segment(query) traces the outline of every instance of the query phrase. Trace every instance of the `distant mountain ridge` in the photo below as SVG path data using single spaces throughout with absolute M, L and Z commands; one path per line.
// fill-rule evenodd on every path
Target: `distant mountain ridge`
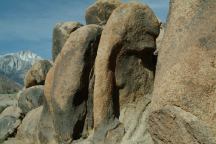
M 20 89 L 21 91 L 22 86 L 18 83 L 12 80 L 5 76 L 0 74 L 0 94 L 6 94 L 17 93 Z
M 41 57 L 35 54 L 30 51 L 22 51 L 17 53 L 13 53 L 2 55 L 0 55 L 0 74 L 4 75 L 13 80 L 19 83 L 19 84 L 23 84 L 23 79 L 25 75 L 25 74 L 33 64 L 37 61 L 42 59 Z

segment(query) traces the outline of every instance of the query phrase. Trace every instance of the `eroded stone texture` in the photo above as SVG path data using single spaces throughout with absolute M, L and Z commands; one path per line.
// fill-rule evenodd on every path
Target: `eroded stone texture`
M 8 140 L 3 142 L 3 144 L 31 144 L 29 143 L 24 143 L 23 141 L 19 140 L 18 140 L 15 138 L 9 138 Z
M 47 104 L 44 104 L 42 110 L 40 118 L 38 124 L 38 131 L 37 135 L 38 137 L 38 141 L 42 144 L 58 144 L 57 142 L 55 128 L 54 130 L 53 119 L 48 107 Z
M 6 108 L 0 115 L 0 143 L 1 143 L 9 137 L 12 137 L 16 135 L 16 131 L 18 127 L 21 123 L 21 109 L 15 106 L 10 106 Z
M 94 71 L 94 67 L 93 67 L 90 73 L 89 80 L 90 78 L 88 92 L 87 108 L 87 112 L 86 116 L 85 123 L 83 131 L 83 137 L 86 137 L 90 135 L 91 132 L 92 134 L 93 130 L 93 123 L 94 125 L 93 118 L 93 96 L 94 86 L 95 78 Z
M 24 143 L 22 144 L 39 144 L 40 142 L 39 143 L 38 132 L 38 126 L 41 115 L 43 108 L 43 106 L 41 106 L 29 112 L 23 120 L 22 123 L 18 129 L 17 133 L 16 138 L 18 142 L 21 141 Z
M 47 60 L 41 60 L 37 62 L 32 66 L 32 67 L 27 73 L 25 76 L 24 80 L 24 84 L 26 88 L 27 88 L 37 85 L 44 85 L 44 84 L 46 77 L 47 74 L 49 70 L 52 66 L 52 64 Z
M 114 10 L 107 23 L 102 34 L 96 59 L 95 68 L 94 104 L 94 117 L 95 139 L 102 139 L 109 129 L 112 129 L 118 125 L 118 120 L 115 119 L 119 117 L 119 111 L 131 103 L 136 103 L 140 97 L 144 97 L 148 94 L 152 92 L 153 80 L 154 80 L 155 60 L 153 54 L 156 44 L 156 38 L 158 35 L 160 26 L 158 21 L 151 9 L 145 5 L 137 3 L 131 3 L 127 4 L 123 4 Z
M 216 29 L 215 25 L 216 19 L 216 2 L 213 0 L 202 1 L 204 0 L 171 0 L 170 4 L 170 14 L 168 20 L 166 32 L 164 36 L 159 54 L 156 76 L 152 102 L 152 111 L 160 111 L 166 105 L 177 106 L 187 112 L 189 112 L 200 120 L 214 127 L 216 122 L 216 99 L 215 95 L 216 79 L 215 57 L 216 53 L 216 45 L 215 41 L 216 37 Z M 155 142 L 160 143 L 157 140 L 164 135 L 166 136 L 167 140 L 174 144 L 173 137 L 169 138 L 168 134 L 158 133 L 158 135 L 154 135 L 156 128 L 151 132 Z M 186 133 L 179 132 L 176 128 L 175 133 L 184 137 L 191 137 L 195 134 L 194 132 Z M 170 129 L 164 126 L 169 123 L 164 122 L 161 127 L 167 128 L 165 130 L 169 131 Z M 150 122 L 155 117 L 158 117 L 156 113 L 150 118 Z M 154 120 L 159 129 L 159 127 Z M 187 142 L 182 142 L 186 144 Z
M 105 25 L 113 11 L 115 9 L 121 4 L 120 0 L 97 0 L 94 4 L 89 7 L 88 8 L 86 11 L 86 17 L 85 15 L 86 23 L 89 24 L 93 24 L 102 25 L 100 26 Z
M 33 87 L 32 87 L 25 89 L 19 93 L 18 105 L 22 110 L 23 113 L 26 114 L 30 111 L 42 105 L 43 104 L 44 90 L 44 86 L 35 86 Z
M 56 58 L 61 51 L 61 50 L 63 47 L 66 41 L 69 37 L 71 33 L 82 26 L 83 25 L 78 22 L 61 22 L 63 23 L 59 23 L 54 27 L 53 34 L 53 39 L 52 54 L 52 58 L 54 62 Z
M 144 144 L 154 144 L 153 140 L 152 140 L 151 136 L 148 131 L 147 126 L 148 128 L 148 119 L 150 108 L 151 99 L 151 95 L 146 95 L 144 96 L 139 98 L 137 102 L 134 102 L 129 104 L 121 110 L 120 118 L 119 118 L 122 123 L 124 124 L 126 133 L 122 139 L 121 144 L 135 144 L 139 143 Z
M 0 143 L 4 142 L 7 138 L 13 135 L 19 125 L 20 125 L 21 121 L 18 119 L 11 116 L 4 116 L 6 117 L 1 117 L 0 120 L 0 129 L 1 127 L 0 136 Z
M 150 116 L 149 127 L 151 134 L 152 132 L 154 142 L 158 144 L 215 144 L 216 142 L 216 133 L 215 128 L 200 120 L 189 112 L 187 112 L 178 107 L 174 106 L 166 106 L 158 111 L 154 111 Z
M 38 127 L 38 137 L 41 144 L 53 144 L 57 143 L 55 130 L 54 128 L 52 115 L 53 113 L 51 99 L 52 98 L 51 94 L 51 90 L 53 83 L 53 70 L 55 69 L 51 68 L 48 73 L 46 79 L 44 87 L 44 94 L 45 96 L 43 102 L 43 108 L 39 122 Z
M 61 52 L 57 58 L 54 65 L 54 77 L 52 86 L 51 91 L 51 104 L 53 112 L 54 126 L 58 137 L 59 143 L 70 143 L 74 139 L 80 138 L 82 132 L 87 110 L 86 104 L 88 97 L 89 77 L 91 69 L 93 66 L 99 42 L 102 29 L 100 26 L 94 25 L 88 25 L 80 28 L 71 34 L 69 38 L 65 44 Z

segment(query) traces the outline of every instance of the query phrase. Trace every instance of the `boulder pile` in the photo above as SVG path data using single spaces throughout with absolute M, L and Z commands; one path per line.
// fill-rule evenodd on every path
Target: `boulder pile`
M 138 2 L 124 3 L 117 0 L 98 0 L 86 10 L 86 21 L 87 25 L 83 25 L 78 22 L 68 22 L 58 23 L 53 30 L 53 41 L 52 56 L 53 62 L 41 61 L 36 64 L 30 69 L 25 78 L 25 88 L 17 96 L 17 101 L 13 104 L 9 103 L 7 107 L 2 105 L 0 117 L 0 142 L 7 144 L 112 144 L 216 144 L 216 71 L 216 40 L 216 4 L 215 0 L 202 1 L 198 0 L 171 0 L 169 16 L 166 24 L 161 24 L 151 9 L 146 5 Z

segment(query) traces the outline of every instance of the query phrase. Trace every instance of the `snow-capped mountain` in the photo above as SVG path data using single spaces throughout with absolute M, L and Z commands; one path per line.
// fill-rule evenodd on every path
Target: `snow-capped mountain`
M 33 64 L 37 61 L 42 59 L 41 57 L 29 51 L 20 51 L 22 52 L 6 54 L 4 55 L 0 55 L 0 73 L 5 75 L 11 79 L 21 84 L 23 84 L 23 79 L 25 75 L 25 74 Z
M 21 59 L 21 60 L 31 62 L 31 64 L 35 63 L 37 61 L 43 59 L 41 57 L 35 54 L 30 51 L 23 51 L 13 54 Z

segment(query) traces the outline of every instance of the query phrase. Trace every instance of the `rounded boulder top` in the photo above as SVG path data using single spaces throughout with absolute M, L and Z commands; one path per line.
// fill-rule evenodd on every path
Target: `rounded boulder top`
M 82 24 L 78 22 L 61 22 L 56 24 L 53 30 L 53 36 L 52 57 L 52 58 L 54 62 L 56 58 L 61 51 L 61 50 L 65 43 L 68 38 L 69 38 L 70 34 L 82 26 Z
M 94 4 L 89 7 L 88 8 L 86 11 L 85 20 L 86 18 L 86 23 L 89 24 L 95 24 L 100 25 L 102 25 L 100 26 L 105 25 L 113 11 L 115 9 L 119 6 L 121 5 L 121 4 L 120 0 L 97 0 Z
M 51 62 L 50 62 L 47 60 L 41 60 L 37 62 L 32 66 L 32 67 L 26 74 L 24 81 L 25 87 L 27 88 L 37 85 L 44 85 L 44 84 L 46 77 L 47 74 L 49 70 L 52 66 Z

